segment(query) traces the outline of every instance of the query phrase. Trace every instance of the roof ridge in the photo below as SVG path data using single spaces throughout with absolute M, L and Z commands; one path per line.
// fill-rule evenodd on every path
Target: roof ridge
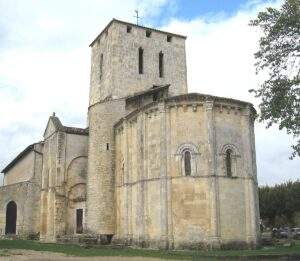
M 169 32 L 154 28 L 144 26 L 124 21 L 114 18 L 105 26 L 105 27 L 97 36 L 91 43 L 89 46 L 90 47 L 98 40 L 105 31 L 110 27 L 113 22 L 115 22 L 131 26 L 142 28 L 148 30 L 150 30 L 165 34 L 169 34 L 169 35 L 186 39 L 187 37 L 187 36 L 179 34 Z
M 17 163 L 18 160 L 24 157 L 28 153 L 34 149 L 34 145 L 39 143 L 33 143 L 29 145 L 16 156 L 9 164 L 4 167 L 5 168 L 1 170 L 1 173 L 5 173 L 6 172 Z

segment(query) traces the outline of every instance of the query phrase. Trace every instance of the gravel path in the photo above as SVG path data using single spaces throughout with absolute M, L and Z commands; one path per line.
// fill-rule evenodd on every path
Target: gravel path
M 2 249 L 1 254 L 7 254 L 7 256 L 1 256 L 0 254 L 0 261 L 72 261 L 89 261 L 87 260 L 96 261 L 140 261 L 138 260 L 147 261 L 154 261 L 165 260 L 163 259 L 150 258 L 140 257 L 79 257 L 67 256 L 63 254 L 59 253 L 47 252 L 27 250 L 8 250 L 4 252 Z

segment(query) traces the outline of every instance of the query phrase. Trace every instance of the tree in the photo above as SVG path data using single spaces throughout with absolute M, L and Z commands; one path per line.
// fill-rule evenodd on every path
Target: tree
M 297 224 L 296 216 L 300 213 L 300 180 L 293 182 L 290 181 L 273 187 L 265 186 L 259 188 L 259 201 L 260 215 L 262 219 L 268 220 L 268 225 L 277 227 L 285 225 L 293 226 Z
M 279 124 L 279 129 L 286 129 L 288 134 L 292 134 L 297 139 L 296 144 L 292 145 L 293 151 L 291 157 L 300 156 L 300 75 L 300 0 L 285 0 L 282 6 L 279 10 L 274 8 L 268 8 L 264 11 L 259 13 L 255 20 L 250 21 L 250 25 L 261 29 L 263 34 L 259 42 L 259 50 L 255 54 L 257 74 L 262 72 L 268 75 L 265 80 L 258 89 L 248 90 L 254 93 L 256 97 L 261 99 L 259 106 L 261 112 L 259 116 L 259 121 L 267 123 L 266 127 L 268 128 L 274 124 Z

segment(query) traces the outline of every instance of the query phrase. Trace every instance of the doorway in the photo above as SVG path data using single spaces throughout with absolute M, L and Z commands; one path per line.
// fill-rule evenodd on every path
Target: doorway
M 16 230 L 17 212 L 17 206 L 15 202 L 14 201 L 10 201 L 7 205 L 6 212 L 6 219 L 5 234 L 16 234 Z

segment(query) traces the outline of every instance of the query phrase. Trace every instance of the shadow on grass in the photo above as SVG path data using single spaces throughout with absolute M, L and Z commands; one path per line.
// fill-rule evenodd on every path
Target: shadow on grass
M 45 243 L 40 243 L 35 241 L 23 240 L 0 240 L 0 249 L 19 249 L 54 252 L 61 253 L 72 256 L 88 257 L 95 256 L 112 256 L 141 257 L 146 257 L 179 260 L 217 260 L 224 259 L 230 260 L 242 257 L 248 257 L 249 259 L 262 260 L 268 260 L 277 257 L 287 257 L 292 259 L 290 260 L 298 260 L 296 258 L 300 258 L 300 241 L 296 242 L 295 246 L 287 247 L 272 247 L 255 250 L 238 250 L 216 251 L 175 251 L 159 250 L 133 249 L 128 247 L 124 248 L 118 248 L 111 246 L 95 246 L 87 247 L 76 245 L 63 244 Z

